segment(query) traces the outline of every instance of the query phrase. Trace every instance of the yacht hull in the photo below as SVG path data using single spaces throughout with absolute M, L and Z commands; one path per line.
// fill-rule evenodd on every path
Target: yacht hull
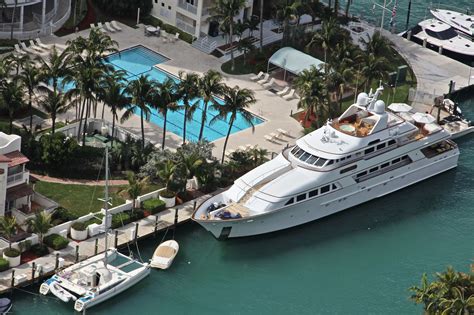
M 456 167 L 460 150 L 456 149 L 430 159 L 424 159 L 363 182 L 357 183 L 331 193 L 324 197 L 309 200 L 266 213 L 234 220 L 208 220 L 192 218 L 218 239 L 242 237 L 274 232 L 310 222 L 330 215 L 396 191 Z M 220 194 L 210 199 L 219 200 Z

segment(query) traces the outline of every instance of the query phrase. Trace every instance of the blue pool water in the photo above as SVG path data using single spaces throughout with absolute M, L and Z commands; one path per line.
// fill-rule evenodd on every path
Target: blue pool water
M 168 58 L 142 46 L 137 46 L 106 57 L 106 61 L 118 70 L 123 70 L 127 72 L 126 80 L 130 81 L 135 79 L 141 75 L 147 75 L 152 79 L 162 82 L 169 78 L 178 82 L 177 78 L 165 72 L 155 68 L 153 66 L 169 60 Z M 212 141 L 225 137 L 229 127 L 228 120 L 219 120 L 212 124 L 210 122 L 218 113 L 209 106 L 208 107 L 206 123 L 204 130 L 204 136 L 207 140 Z M 201 124 L 204 104 L 202 99 L 196 99 L 199 103 L 199 108 L 194 114 L 192 120 L 187 122 L 186 139 L 193 141 L 197 141 Z M 180 110 L 175 112 L 168 112 L 167 130 L 181 137 L 183 137 L 184 110 Z M 232 128 L 231 133 L 235 133 L 251 127 L 239 114 Z M 157 110 L 152 109 L 152 113 L 150 121 L 158 126 L 163 127 L 164 121 L 163 116 L 157 112 Z M 253 124 L 258 125 L 264 121 L 254 115 Z M 137 111 L 137 115 L 141 114 Z

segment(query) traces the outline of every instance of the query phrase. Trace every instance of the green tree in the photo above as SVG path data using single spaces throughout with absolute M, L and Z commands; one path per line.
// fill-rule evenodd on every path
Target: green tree
M 126 196 L 126 198 L 130 198 L 132 201 L 132 214 L 136 206 L 136 201 L 138 197 L 139 197 L 149 184 L 149 180 L 147 177 L 140 179 L 132 172 L 127 172 L 127 176 L 128 184 L 126 188 L 119 192 L 122 195 Z
M 13 216 L 3 216 L 1 217 L 0 218 L 0 232 L 8 241 L 9 245 L 9 249 L 11 249 L 12 243 L 12 238 L 16 233 L 17 229 L 16 218 Z
M 177 168 L 177 166 L 172 160 L 168 160 L 164 162 L 163 162 L 158 169 L 157 174 L 156 174 L 160 179 L 165 186 L 167 191 L 169 191 L 170 182 L 172 181 L 174 175 Z
M 297 0 L 278 0 L 275 5 L 275 14 L 276 20 L 281 22 L 283 26 L 283 34 L 282 45 L 285 45 L 287 43 L 291 33 L 290 30 L 290 21 L 294 22 L 299 23 L 299 17 L 298 13 L 301 6 L 301 1 Z
M 237 86 L 233 88 L 226 87 L 223 92 L 224 104 L 215 103 L 211 106 L 219 113 L 211 120 L 211 125 L 219 120 L 227 121 L 228 125 L 229 125 L 224 144 L 221 161 L 223 164 L 225 157 L 225 152 L 230 134 L 234 123 L 238 114 L 247 123 L 251 125 L 253 132 L 255 128 L 252 114 L 246 110 L 257 101 L 254 96 L 254 92 L 245 88 L 241 89 Z
M 234 50 L 233 35 L 235 24 L 234 19 L 240 12 L 245 6 L 245 0 L 214 0 L 214 6 L 210 8 L 211 15 L 213 16 L 210 18 L 216 20 L 222 24 L 225 24 L 229 26 L 230 45 L 231 65 L 232 63 L 231 70 L 234 71 L 235 69 Z
M 43 242 L 44 236 L 49 230 L 52 226 L 52 213 L 48 213 L 44 211 L 43 211 L 35 213 L 35 218 L 30 218 L 27 222 L 28 228 L 34 233 L 38 235 L 39 241 L 40 246 L 43 246 Z
M 20 74 L 20 78 L 28 92 L 28 105 L 30 116 L 29 129 L 31 133 L 33 129 L 33 114 L 32 99 L 35 93 L 36 88 L 40 81 L 40 70 L 35 66 L 32 61 L 25 63 L 25 64 L 21 73 Z
M 21 109 L 25 107 L 25 103 L 23 97 L 23 86 L 21 80 L 15 80 L 13 81 L 8 81 L 4 83 L 0 91 L 2 100 L 0 105 L 8 112 L 9 124 L 9 133 L 11 134 L 13 131 L 13 123 L 14 117 Z
M 240 40 L 239 39 L 238 45 L 237 47 L 240 52 L 243 52 L 243 62 L 245 66 L 246 64 L 246 55 L 254 49 L 254 45 L 251 39 L 247 37 Z
M 150 107 L 149 107 L 152 96 L 154 92 L 154 83 L 149 79 L 148 75 L 141 75 L 138 79 L 131 81 L 126 88 L 126 93 L 131 95 L 131 101 L 126 107 L 125 111 L 122 116 L 121 121 L 122 123 L 131 117 L 136 113 L 134 112 L 140 112 L 141 131 L 142 139 L 142 145 L 145 146 L 145 141 L 144 120 L 149 121 L 151 113 Z
M 63 133 L 57 133 L 53 134 L 48 134 L 42 135 L 40 139 L 41 151 L 41 158 L 43 162 L 51 171 L 61 166 L 69 160 L 77 152 L 78 145 L 75 139 L 66 137 Z
M 184 109 L 183 128 L 183 146 L 186 142 L 186 132 L 187 122 L 192 120 L 195 112 L 198 108 L 199 104 L 199 100 L 195 98 L 197 98 L 199 94 L 199 89 L 198 85 L 199 81 L 199 76 L 194 73 L 186 73 L 180 70 L 179 75 L 180 82 L 177 85 L 177 92 L 179 99 L 184 103 L 180 107 Z
M 207 111 L 209 104 L 216 104 L 215 96 L 223 93 L 225 85 L 223 83 L 223 79 L 222 74 L 218 72 L 213 70 L 209 70 L 199 79 L 199 93 L 203 100 L 203 109 L 201 121 L 201 126 L 198 139 L 200 141 L 203 137 L 203 133 L 207 118 Z
M 336 39 L 336 36 L 340 29 L 336 19 L 330 18 L 324 21 L 323 21 L 322 25 L 321 30 L 317 31 L 310 42 L 306 47 L 310 47 L 315 44 L 321 45 L 324 51 L 324 61 L 326 65 L 328 59 L 327 54 L 328 49 L 333 45 Z
M 69 99 L 65 95 L 65 94 L 61 92 L 47 91 L 46 95 L 43 96 L 39 101 L 39 105 L 50 115 L 52 122 L 52 134 L 56 133 L 55 132 L 57 115 L 65 113 L 71 106 Z
M 162 147 L 163 151 L 165 147 L 166 136 L 167 120 L 167 116 L 169 111 L 176 111 L 178 108 L 178 104 L 179 96 L 177 93 L 177 84 L 172 78 L 167 78 L 163 83 L 157 83 L 152 96 L 152 106 L 157 109 L 159 113 L 163 116 L 164 121 L 163 126 Z

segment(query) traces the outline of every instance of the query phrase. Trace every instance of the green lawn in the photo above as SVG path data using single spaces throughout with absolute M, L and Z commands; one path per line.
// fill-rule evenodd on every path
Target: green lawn
M 103 202 L 97 199 L 104 197 L 104 186 L 75 185 L 44 182 L 39 181 L 35 185 L 35 191 L 55 201 L 63 207 L 80 216 L 93 212 L 99 211 L 103 206 Z M 109 189 L 112 200 L 113 206 L 117 206 L 124 203 L 125 199 L 117 194 L 126 186 L 114 186 Z M 158 185 L 150 185 L 143 193 L 151 192 L 160 188 Z

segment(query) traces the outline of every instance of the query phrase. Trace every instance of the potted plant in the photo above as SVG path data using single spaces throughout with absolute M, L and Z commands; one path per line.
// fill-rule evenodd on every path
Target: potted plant
M 21 259 L 21 253 L 19 250 L 12 248 L 12 244 L 11 240 L 12 236 L 16 234 L 16 217 L 0 217 L 0 231 L 7 240 L 9 244 L 9 248 L 3 251 L 3 258 L 9 261 L 9 267 L 15 267 L 20 265 Z
M 166 207 L 171 207 L 175 206 L 176 200 L 176 193 L 172 191 L 168 188 L 176 169 L 175 163 L 169 160 L 162 164 L 161 168 L 158 170 L 157 175 L 162 181 L 165 185 L 165 189 L 159 192 L 159 199 L 165 202 Z
M 87 239 L 88 235 L 88 231 L 87 226 L 84 222 L 76 221 L 71 226 L 70 232 L 71 238 L 77 241 L 81 241 Z

